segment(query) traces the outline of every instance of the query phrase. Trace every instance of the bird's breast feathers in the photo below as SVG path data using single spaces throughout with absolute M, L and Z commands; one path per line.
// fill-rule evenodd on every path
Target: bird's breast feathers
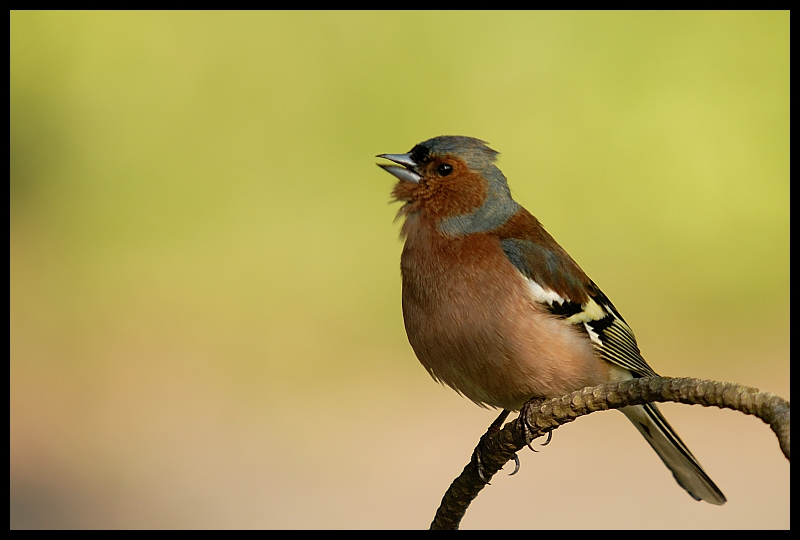
M 584 327 L 550 311 L 547 298 L 557 304 L 560 296 L 526 277 L 510 262 L 497 235 L 486 233 L 457 238 L 444 236 L 424 224 L 424 218 L 416 215 L 414 227 L 409 229 L 401 261 L 403 281 L 403 313 L 409 340 L 420 361 L 433 376 L 478 403 L 515 410 L 532 396 L 555 397 L 573 390 L 608 381 L 611 367 L 605 362 L 599 362 L 596 351 Z

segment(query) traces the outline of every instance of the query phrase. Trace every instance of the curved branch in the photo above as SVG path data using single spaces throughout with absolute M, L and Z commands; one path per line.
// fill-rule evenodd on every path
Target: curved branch
M 790 461 L 790 403 L 774 394 L 738 384 L 688 378 L 645 377 L 583 389 L 563 397 L 539 402 L 522 410 L 528 412 L 529 436 L 535 439 L 581 416 L 597 411 L 655 402 L 675 402 L 733 409 L 759 418 L 769 425 L 775 433 L 785 457 Z M 527 444 L 517 418 L 495 433 L 488 433 L 482 438 L 475 450 L 480 456 L 484 480 L 479 476 L 475 458 L 471 460 L 446 491 L 430 529 L 457 529 L 469 505 L 493 476 Z

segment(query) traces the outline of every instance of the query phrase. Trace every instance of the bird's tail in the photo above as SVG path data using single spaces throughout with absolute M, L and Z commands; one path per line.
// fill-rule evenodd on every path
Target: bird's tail
M 649 403 L 641 406 L 629 406 L 620 409 L 637 428 L 671 471 L 677 482 L 682 487 L 696 500 L 702 500 L 715 505 L 723 505 L 726 501 L 725 496 L 704 471 L 699 463 L 665 419 L 654 403 Z

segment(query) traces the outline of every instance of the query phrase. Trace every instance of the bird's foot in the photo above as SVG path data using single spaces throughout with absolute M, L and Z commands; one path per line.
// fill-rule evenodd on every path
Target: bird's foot
M 520 430 L 524 438 L 525 443 L 532 452 L 539 452 L 529 444 L 534 440 L 534 433 L 539 432 L 539 429 L 529 423 L 530 411 L 538 408 L 547 400 L 540 398 L 533 398 L 524 404 L 520 411 L 517 421 Z M 545 446 L 550 443 L 552 436 L 552 430 L 548 433 L 547 440 L 540 446 Z

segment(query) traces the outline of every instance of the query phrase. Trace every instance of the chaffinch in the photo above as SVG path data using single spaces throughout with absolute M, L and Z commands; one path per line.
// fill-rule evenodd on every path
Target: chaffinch
M 497 153 L 478 139 L 460 136 L 439 136 L 416 145 L 409 153 L 378 155 L 397 164 L 378 164 L 398 179 L 392 197 L 404 203 L 397 216 L 405 218 L 401 234 L 406 239 L 401 258 L 403 316 L 407 335 L 415 354 L 431 376 L 480 405 L 517 412 L 531 398 L 555 398 L 586 387 L 657 374 L 642 357 L 633 332 L 609 299 L 530 213 L 512 199 L 505 176 L 494 164 Z M 637 428 L 674 475 L 676 481 L 694 498 L 720 506 L 727 500 L 653 403 L 620 409 Z

